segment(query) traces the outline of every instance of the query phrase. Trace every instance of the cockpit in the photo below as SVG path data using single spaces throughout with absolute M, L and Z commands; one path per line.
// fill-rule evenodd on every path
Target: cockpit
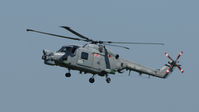
M 78 47 L 79 49 L 79 46 L 73 46 L 75 45 L 71 46 L 64 46 L 59 50 L 56 52 L 61 52 L 70 53 L 74 54 Z

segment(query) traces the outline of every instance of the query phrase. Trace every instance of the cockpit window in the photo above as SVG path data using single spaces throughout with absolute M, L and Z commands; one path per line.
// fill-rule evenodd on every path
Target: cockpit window
M 68 47 L 63 47 L 59 50 L 57 51 L 60 52 L 68 52 L 74 54 L 78 47 L 79 46 L 75 46 L 71 47 L 67 46 Z
M 59 52 L 70 52 L 72 48 L 70 47 L 63 47 L 59 50 L 57 51 Z
M 78 47 L 76 46 L 74 46 L 71 51 L 73 54 L 74 54 Z

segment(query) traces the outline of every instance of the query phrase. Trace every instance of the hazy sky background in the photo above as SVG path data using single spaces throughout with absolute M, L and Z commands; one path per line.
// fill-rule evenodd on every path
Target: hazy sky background
M 136 111 L 141 112 L 145 111 L 152 112 L 195 112 L 199 111 L 199 75 L 197 70 L 199 53 L 198 54 L 199 30 L 199 2 L 196 0 L 53 0 L 0 0 L 0 49 L 1 53 L 0 64 L 0 112 L 53 112 L 113 112 L 131 112 Z M 27 33 L 25 28 L 30 28 L 70 36 L 74 36 L 58 26 L 65 25 L 69 26 L 83 34 L 97 40 L 130 41 L 157 42 L 164 42 L 166 46 L 149 46 L 133 45 L 129 46 L 132 50 L 128 50 L 112 47 L 112 50 L 120 54 L 122 57 L 153 68 L 161 68 L 169 60 L 164 56 L 164 52 L 168 51 L 173 58 L 183 49 L 185 55 L 179 60 L 186 72 L 183 75 L 176 69 L 168 79 L 149 78 L 145 75 L 141 76 L 133 72 L 131 76 L 128 76 L 128 71 L 121 75 L 111 76 L 112 82 L 107 84 L 104 77 L 96 77 L 96 81 L 93 85 L 87 81 L 92 75 L 82 75 L 73 70 L 71 78 L 65 78 L 64 74 L 68 71 L 64 68 L 44 65 L 41 57 L 43 49 L 57 50 L 63 45 L 75 44 L 82 45 L 85 43 L 62 39 L 33 33 Z

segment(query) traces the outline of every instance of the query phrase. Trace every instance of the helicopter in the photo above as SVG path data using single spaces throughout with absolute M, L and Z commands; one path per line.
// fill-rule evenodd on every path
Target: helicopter
M 86 74 L 88 73 L 92 75 L 92 77 L 88 79 L 90 83 L 94 83 L 95 82 L 95 78 L 97 75 L 100 76 L 105 77 L 106 82 L 109 83 L 111 82 L 110 74 L 114 75 L 117 73 L 122 73 L 126 71 L 129 71 L 129 76 L 132 70 L 133 71 L 139 73 L 140 75 L 144 74 L 160 78 L 167 78 L 169 74 L 171 74 L 175 68 L 177 68 L 183 73 L 184 71 L 179 63 L 179 58 L 183 55 L 183 51 L 181 51 L 175 60 L 167 53 L 165 53 L 166 57 L 168 57 L 170 61 L 166 64 L 160 69 L 153 69 L 131 61 L 124 59 L 121 58 L 120 55 L 113 52 L 109 49 L 105 47 L 108 46 L 121 47 L 125 49 L 129 49 L 128 47 L 120 45 L 123 44 L 136 44 L 157 45 L 164 45 L 164 43 L 154 43 L 132 42 L 124 42 L 104 41 L 100 41 L 94 40 L 79 33 L 67 26 L 62 26 L 60 27 L 64 29 L 79 37 L 80 38 L 77 38 L 49 33 L 44 32 L 31 29 L 26 29 L 27 32 L 33 32 L 52 36 L 62 38 L 73 40 L 86 42 L 86 44 L 82 46 L 76 45 L 70 45 L 62 46 L 58 51 L 54 52 L 47 50 L 44 49 L 42 59 L 43 59 L 45 64 L 47 65 L 64 67 L 68 69 L 68 71 L 65 75 L 65 77 L 71 77 L 71 75 L 70 71 L 73 70 L 79 71 L 81 75 L 82 73 Z

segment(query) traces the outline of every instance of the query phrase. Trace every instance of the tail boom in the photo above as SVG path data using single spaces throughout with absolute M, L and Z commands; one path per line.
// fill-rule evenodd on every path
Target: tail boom
M 167 64 L 160 69 L 157 70 L 150 68 L 144 66 L 139 64 L 127 61 L 124 61 L 125 65 L 126 65 L 125 68 L 126 69 L 128 70 L 137 72 L 141 74 L 145 74 L 161 78 L 167 78 L 169 74 L 171 74 L 172 73 L 174 68 L 178 68 L 181 72 L 182 73 L 185 71 L 180 67 L 182 66 L 177 63 L 179 63 L 178 59 L 179 59 L 181 55 L 182 57 L 183 52 L 181 51 L 179 55 L 177 56 L 176 60 L 174 60 L 170 57 L 168 53 L 165 53 L 165 55 L 172 61 L 167 63 L 169 64 Z

